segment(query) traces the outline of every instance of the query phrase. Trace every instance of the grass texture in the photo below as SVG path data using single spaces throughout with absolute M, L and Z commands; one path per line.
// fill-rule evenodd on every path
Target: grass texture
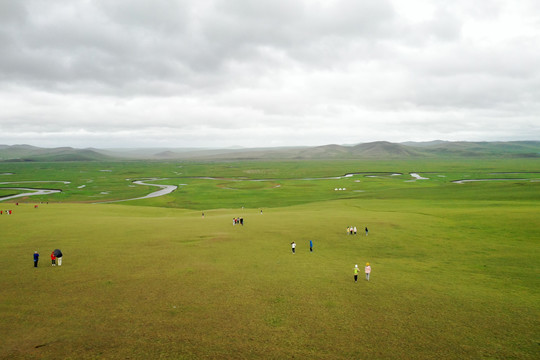
M 0 272 L 0 358 L 49 359 L 105 359 L 128 358 L 205 359 L 284 359 L 288 358 L 337 359 L 375 358 L 380 359 L 536 359 L 539 354 L 539 312 L 538 205 L 537 201 L 354 199 L 329 201 L 270 209 L 219 209 L 206 211 L 203 219 L 200 211 L 142 206 L 75 204 L 43 204 L 36 208 L 27 203 L 14 207 L 14 214 L 0 217 L 2 235 L 0 250 L 5 256 Z M 369 261 L 373 269 L 369 283 L 361 273 L 358 284 L 353 281 L 353 265 L 363 266 Z M 51 267 L 48 254 L 57 247 L 65 253 L 62 267 Z M 369 226 L 370 234 L 346 235 L 348 225 Z M 39 268 L 31 267 L 34 249 L 41 253 Z M 243 216 L 245 225 L 232 226 L 232 217 Z M 297 253 L 292 255 L 290 241 L 297 242 Z M 314 253 L 309 253 L 308 240 L 314 240 Z
M 13 215 L 0 215 L 0 252 L 5 255 L 0 274 L 0 358 L 7 359 L 519 359 L 540 358 L 539 238 L 540 164 L 537 159 L 443 159 L 406 161 L 165 162 L 0 163 L 0 196 L 23 192 L 6 187 L 55 188 L 63 191 L 53 195 L 21 198 L 0 202 L 0 209 L 13 209 Z M 96 202 L 140 197 L 158 189 L 133 184 L 134 180 L 161 178 L 150 183 L 177 185 L 178 190 L 167 196 L 112 204 L 92 204 Z M 362 269 L 367 261 L 373 266 L 369 283 L 361 273 L 357 284 L 352 280 L 355 263 Z M 50 252 L 58 247 L 65 253 L 62 267 L 50 267 Z M 453 179 L 507 179 L 456 184 Z M 32 256 L 35 249 L 41 253 L 39 268 L 33 268 Z M 357 236 L 346 235 L 348 225 L 360 229 Z M 234 217 L 244 217 L 244 226 L 231 224 Z M 416 180 L 409 174 L 415 172 L 428 179 Z M 296 255 L 291 254 L 291 241 L 297 242 Z M 309 240 L 314 240 L 314 253 L 309 253 Z M 27 181 L 57 181 L 48 183 L 31 183 Z M 369 237 L 362 232 L 367 225 Z

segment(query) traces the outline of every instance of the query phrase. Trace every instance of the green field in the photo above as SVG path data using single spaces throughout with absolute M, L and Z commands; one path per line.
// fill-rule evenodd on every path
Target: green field
M 62 193 L 0 202 L 0 209 L 13 209 L 13 215 L 0 215 L 0 249 L 6 258 L 0 272 L 0 358 L 51 359 L 163 358 L 168 359 L 538 359 L 540 355 L 539 241 L 540 237 L 540 161 L 533 159 L 448 159 L 423 161 L 174 162 L 46 163 L 0 163 L 0 177 L 0 191 L 0 197 L 14 193 L 1 187 L 61 188 Z M 156 183 L 179 185 L 178 190 L 164 197 L 100 205 L 93 202 L 140 197 L 157 189 L 131 184 L 134 179 L 163 178 Z M 371 281 L 353 282 L 353 266 L 372 264 Z M 50 267 L 49 253 L 57 247 L 65 253 L 62 267 Z M 349 225 L 370 229 L 369 236 L 345 234 Z M 453 179 L 514 179 L 455 184 Z M 35 249 L 41 253 L 39 268 L 34 269 L 31 260 Z M 245 225 L 232 226 L 232 217 L 243 216 Z M 411 171 L 429 179 L 412 181 Z M 28 184 L 24 181 L 63 181 L 68 182 Z M 292 256 L 290 242 L 297 242 L 297 253 Z M 308 240 L 314 240 L 314 253 L 309 253 Z

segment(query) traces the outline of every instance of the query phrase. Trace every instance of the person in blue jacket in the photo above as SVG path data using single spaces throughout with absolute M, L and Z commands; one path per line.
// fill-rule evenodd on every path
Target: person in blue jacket
M 39 255 L 40 254 L 36 251 L 35 251 L 33 256 L 34 262 L 34 267 L 38 267 Z
M 313 252 L 313 242 L 311 239 L 309 243 L 310 247 L 310 252 Z

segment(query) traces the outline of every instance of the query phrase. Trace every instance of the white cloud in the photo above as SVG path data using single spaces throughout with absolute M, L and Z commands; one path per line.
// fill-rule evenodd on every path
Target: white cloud
M 422 0 L 400 1 L 365 0 L 361 1 L 241 0 L 78 1 L 66 0 L 46 1 L 0 2 L 0 144 L 27 143 L 50 146 L 216 146 L 244 145 L 249 146 L 308 145 L 386 140 L 393 141 L 444 139 L 453 140 L 502 140 L 539 139 L 540 73 L 537 66 L 540 61 L 540 6 L 532 0 L 516 2 L 491 0 L 483 2 Z

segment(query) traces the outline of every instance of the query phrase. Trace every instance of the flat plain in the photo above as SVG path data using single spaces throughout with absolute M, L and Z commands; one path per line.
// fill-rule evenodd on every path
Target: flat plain
M 63 192 L 46 196 L 28 196 L 0 202 L 0 209 L 12 209 L 14 214 L 0 216 L 0 250 L 5 256 L 0 272 L 0 358 L 31 359 L 157 358 L 184 359 L 273 359 L 296 358 L 323 359 L 537 359 L 540 354 L 539 299 L 540 162 L 536 159 L 450 159 L 417 161 L 360 161 L 116 162 L 0 163 L 0 192 L 0 197 L 25 192 L 5 187 L 55 188 Z M 179 186 L 176 191 L 163 197 L 114 203 L 98 203 L 140 197 L 158 189 L 151 186 L 134 185 L 132 181 L 153 178 L 152 182 Z M 357 284 L 352 280 L 355 263 L 362 269 L 367 261 L 373 268 L 369 283 L 361 274 Z M 65 253 L 62 267 L 51 267 L 49 255 L 57 247 Z M 38 269 L 32 268 L 32 254 L 36 249 L 41 255 Z M 357 226 L 359 234 L 347 235 L 347 226 Z M 244 225 L 232 225 L 233 217 L 243 217 Z M 296 254 L 291 254 L 291 241 L 297 243 Z M 314 252 L 309 252 L 309 239 L 314 241 Z M 455 180 L 484 180 L 458 184 Z M 29 185 L 28 181 L 56 181 Z

